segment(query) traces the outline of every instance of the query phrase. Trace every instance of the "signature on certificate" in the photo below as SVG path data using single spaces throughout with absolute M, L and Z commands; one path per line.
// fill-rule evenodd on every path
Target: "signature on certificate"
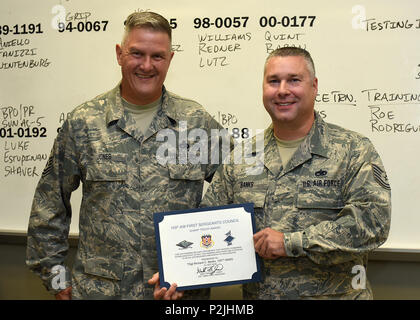
M 216 271 L 220 271 L 223 270 L 223 264 L 219 264 L 221 263 L 213 265 L 212 265 L 200 267 L 197 267 L 197 272 L 198 274 L 207 275 L 213 275 Z

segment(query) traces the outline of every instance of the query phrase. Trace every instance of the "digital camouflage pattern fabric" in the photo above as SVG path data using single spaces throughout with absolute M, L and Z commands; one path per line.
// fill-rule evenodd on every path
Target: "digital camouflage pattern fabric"
M 268 227 L 284 233 L 287 257 L 283 257 L 273 260 L 264 259 L 263 266 L 264 282 L 244 285 L 243 289 L 244 299 L 287 299 L 318 298 L 369 299 L 373 297 L 368 281 L 365 289 L 354 288 L 352 268 L 357 265 L 366 267 L 369 252 L 383 243 L 387 238 L 390 226 L 391 200 L 390 188 L 381 159 L 370 141 L 359 134 L 325 122 L 316 112 L 316 119 L 309 133 L 285 167 L 282 166 L 272 127 L 265 130 L 264 137 L 264 152 L 259 164 L 265 168 L 257 175 L 249 174 L 249 165 L 233 165 L 227 164 L 219 167 L 200 206 L 209 206 L 254 202 L 256 225 L 257 231 Z
M 51 285 L 54 275 L 50 272 L 53 266 L 63 264 L 68 250 L 68 235 L 71 215 L 70 196 L 82 181 L 82 199 L 79 222 L 79 243 L 71 279 L 68 275 L 66 286 L 72 285 L 72 298 L 95 299 L 153 299 L 153 288 L 146 283 L 158 269 L 152 213 L 197 207 L 201 199 L 204 179 L 210 180 L 218 164 L 160 164 L 156 158 L 157 149 L 163 142 L 156 142 L 156 134 L 163 128 L 171 129 L 178 135 L 179 121 L 186 121 L 188 131 L 197 128 L 208 130 L 222 128 L 198 103 L 163 90 L 162 105 L 145 135 L 135 125 L 130 115 L 122 107 L 119 85 L 116 88 L 81 105 L 69 114 L 56 139 L 47 165 L 36 189 L 28 229 L 27 263 L 34 272 L 40 275 L 46 287 L 53 292 L 57 292 Z M 191 297 L 200 297 L 197 292 L 192 292 Z

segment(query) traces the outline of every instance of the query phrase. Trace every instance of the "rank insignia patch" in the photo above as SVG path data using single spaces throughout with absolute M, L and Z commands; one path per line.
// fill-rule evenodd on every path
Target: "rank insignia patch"
M 44 169 L 43 174 L 42 172 L 42 177 L 44 177 L 50 174 L 53 170 L 53 158 L 51 155 L 48 160 L 45 168 Z
M 380 186 L 387 190 L 391 190 L 386 173 L 378 166 L 374 164 L 371 164 L 373 172 L 373 176 Z

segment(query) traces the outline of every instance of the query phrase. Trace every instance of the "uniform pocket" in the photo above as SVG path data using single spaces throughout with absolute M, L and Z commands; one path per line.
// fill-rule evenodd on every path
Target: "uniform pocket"
M 74 267 L 75 268 L 74 275 L 73 287 L 75 294 L 78 299 L 87 299 L 100 300 L 115 299 L 119 297 L 121 289 L 120 283 L 123 277 L 123 263 L 119 260 L 114 259 L 101 256 L 97 256 L 80 261 L 76 259 Z
M 234 203 L 254 203 L 254 213 L 257 232 L 267 226 L 267 223 L 264 210 L 265 201 L 268 185 L 265 179 L 260 180 L 245 179 L 236 182 L 233 189 L 234 197 Z
M 197 207 L 201 199 L 205 174 L 201 169 L 201 165 L 181 164 L 176 165 L 168 164 L 168 176 L 169 174 L 168 184 L 166 187 L 166 198 L 170 210 L 178 210 L 188 208 L 193 208 Z
M 95 258 L 86 259 L 84 266 L 84 272 L 87 274 L 109 279 L 116 280 L 121 280 L 123 275 L 123 263 L 117 260 L 108 258 L 95 257 Z
M 341 189 L 330 185 L 320 183 L 319 185 L 310 185 L 300 184 L 296 198 L 296 207 L 302 209 L 342 209 L 344 206 L 341 193 Z
M 201 165 L 193 165 L 187 164 L 189 165 L 181 164 L 168 164 L 169 176 L 171 179 L 178 180 L 204 180 L 204 173 L 201 169 Z
M 106 153 L 97 155 L 95 160 L 88 163 L 86 167 L 86 180 L 93 181 L 125 181 L 127 178 L 127 154 L 117 153 Z
M 328 196 L 320 198 L 310 193 L 304 193 L 302 194 L 298 194 L 297 196 L 296 207 L 300 209 L 342 209 L 344 206 L 343 202 L 340 199 L 328 198 Z
M 295 206 L 298 212 L 297 216 L 298 218 L 296 222 L 295 230 L 301 230 L 313 225 L 315 225 L 323 221 L 332 221 L 336 219 L 338 215 L 344 207 L 344 205 L 340 189 L 317 186 L 313 186 L 309 188 L 305 187 L 301 187 L 295 197 Z

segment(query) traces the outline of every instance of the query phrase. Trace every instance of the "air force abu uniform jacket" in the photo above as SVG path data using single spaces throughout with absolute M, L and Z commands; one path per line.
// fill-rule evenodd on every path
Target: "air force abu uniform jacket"
M 56 274 L 52 273 L 52 267 L 63 264 L 68 250 L 68 235 L 71 215 L 70 196 L 82 181 L 83 196 L 80 210 L 78 250 L 71 277 L 67 269 L 66 286 L 72 285 L 74 298 L 99 298 L 148 299 L 153 298 L 153 288 L 146 283 L 158 269 L 152 214 L 158 212 L 197 207 L 201 198 L 204 179 L 210 180 L 218 164 L 192 164 L 175 162 L 161 163 L 156 155 L 164 142 L 157 139 L 157 134 L 163 129 L 171 131 L 179 140 L 180 121 L 184 121 L 187 131 L 197 128 L 209 131 L 222 128 L 199 104 L 163 90 L 162 105 L 145 135 L 136 126 L 130 115 L 122 107 L 119 86 L 76 108 L 64 123 L 55 141 L 50 158 L 37 187 L 33 202 L 28 231 L 27 265 L 43 279 L 46 287 L 54 292 L 60 291 L 53 287 Z
M 264 299 L 328 297 L 333 298 L 371 298 L 371 291 L 368 282 L 363 290 L 363 272 L 367 264 L 367 253 L 380 245 L 386 240 L 390 226 L 391 200 L 390 188 L 381 159 L 370 141 L 359 134 L 325 122 L 316 113 L 316 120 L 308 135 L 285 167 L 282 166 L 272 127 L 271 125 L 264 133 L 264 150 L 256 164 L 227 164 L 219 167 L 201 205 L 208 206 L 250 202 L 254 203 L 257 231 L 269 227 L 285 234 L 285 247 L 288 257 L 271 260 L 264 260 L 264 283 L 244 285 L 244 297 L 248 299 Z M 262 166 L 261 170 L 249 170 L 258 169 L 258 165 Z

